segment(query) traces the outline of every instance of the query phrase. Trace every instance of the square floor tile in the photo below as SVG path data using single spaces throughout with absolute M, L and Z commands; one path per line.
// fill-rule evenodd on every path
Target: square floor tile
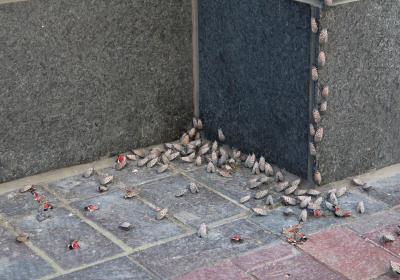
M 36 255 L 24 244 L 17 243 L 15 237 L 4 229 L 5 228 L 0 227 L 0 279 L 11 279 L 15 280 L 36 279 L 52 273 L 55 271 L 42 259 Z
M 215 228 L 209 230 L 207 238 L 199 238 L 196 234 L 158 246 L 150 248 L 144 251 L 133 254 L 134 259 L 164 279 L 170 279 L 189 272 L 201 267 L 214 265 L 218 261 L 235 256 L 256 248 L 278 240 L 273 236 L 266 233 L 258 227 L 245 220 L 240 220 Z M 235 244 L 231 242 L 230 237 L 239 232 L 243 239 L 243 243 Z
M 162 220 L 156 220 L 156 211 L 137 199 L 124 199 L 122 190 L 105 195 L 73 203 L 73 206 L 83 210 L 86 205 L 93 204 L 98 206 L 100 210 L 93 212 L 84 211 L 85 216 L 96 222 L 122 240 L 127 244 L 131 246 L 136 247 L 149 243 L 172 237 L 184 233 L 184 230 L 179 226 L 166 218 Z M 130 231 L 126 231 L 119 228 L 119 224 L 126 221 L 130 223 L 134 226 Z
M 182 222 L 190 225 L 196 227 L 204 222 L 208 224 L 222 219 L 234 216 L 247 211 L 227 200 L 215 193 L 208 190 L 201 186 L 197 186 L 200 188 L 200 192 L 196 194 L 188 193 L 182 197 L 175 197 L 175 194 L 180 190 L 187 188 L 190 183 L 189 180 L 182 176 L 174 176 L 147 184 L 139 186 L 140 196 L 161 208 L 169 208 L 169 213 Z
M 311 235 L 306 243 L 300 246 L 304 251 L 328 266 L 332 269 L 341 273 L 350 279 L 369 279 L 374 278 L 388 271 L 390 261 L 399 261 L 400 259 L 392 255 L 381 248 L 368 241 L 361 238 L 349 230 L 344 228 L 335 228 Z
M 62 279 L 75 280 L 79 280 L 83 279 L 88 280 L 107 280 L 111 279 L 116 280 L 146 280 L 159 279 L 157 278 L 153 278 L 152 275 L 126 257 L 115 259 L 86 269 L 80 270 L 54 279 L 60 280 Z
M 15 225 L 21 230 L 29 234 L 33 244 L 44 251 L 62 267 L 68 269 L 97 261 L 105 257 L 111 256 L 123 251 L 116 245 L 65 209 L 60 207 L 52 210 L 52 217 L 42 222 L 37 222 L 35 214 L 10 219 L 11 224 Z M 74 250 L 70 250 L 66 247 L 73 238 L 79 240 L 82 249 Z

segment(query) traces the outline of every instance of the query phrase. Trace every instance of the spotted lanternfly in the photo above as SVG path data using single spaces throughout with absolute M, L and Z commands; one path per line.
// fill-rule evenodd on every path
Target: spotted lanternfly
M 324 127 L 319 127 L 321 128 L 318 128 L 315 134 L 314 138 L 314 142 L 317 143 L 321 142 L 323 138 L 324 133 L 323 128 Z
M 269 163 L 265 163 L 265 174 L 268 176 L 273 176 L 274 174 L 273 168 L 272 167 Z
M 319 111 L 316 109 L 314 109 L 312 115 L 313 113 L 313 119 L 315 123 L 319 123 L 321 121 L 321 117 Z
M 268 195 L 268 190 L 260 190 L 262 191 L 258 191 L 255 195 L 255 199 L 261 199 Z
M 243 240 L 239 234 L 235 234 L 232 238 L 231 236 L 231 241 L 235 243 L 239 243 L 243 242 Z
M 54 209 L 54 206 L 48 202 L 45 202 L 43 206 L 43 210 L 46 211 L 53 209 Z
M 400 274 L 400 263 L 395 263 L 397 262 L 390 261 L 390 264 L 392 272 L 398 275 Z
M 196 128 L 200 130 L 204 129 L 203 128 L 203 124 L 200 118 L 199 120 L 198 118 L 197 123 L 197 127 Z
M 197 233 L 200 238 L 205 238 L 207 235 L 207 225 L 204 223 L 202 223 L 199 228 Z
M 188 134 L 186 133 L 184 133 L 181 138 L 181 144 L 184 145 L 188 145 L 190 141 L 190 138 Z
M 353 184 L 357 186 L 363 186 L 364 184 L 364 182 L 357 178 L 353 178 L 352 181 Z
M 336 194 L 333 192 L 332 191 L 329 195 L 329 200 L 333 205 L 337 206 L 338 204 L 338 200 Z
M 108 187 L 104 185 L 100 185 L 98 188 L 98 190 L 100 193 L 107 192 L 108 191 Z
M 266 201 L 266 205 L 268 205 L 273 206 L 274 204 L 273 197 L 270 195 L 268 195 Z
M 274 181 L 274 178 L 272 177 L 264 176 L 259 179 L 257 180 L 260 182 L 264 184 L 266 184 L 270 183 Z
M 201 166 L 202 162 L 202 160 L 201 156 L 197 156 L 197 157 L 195 161 L 195 165 L 197 166 Z
M 351 211 L 347 211 L 340 209 L 342 208 L 336 207 L 335 210 L 335 215 L 338 217 L 350 217 L 351 215 Z
M 318 71 L 317 67 L 313 66 L 312 68 L 311 75 L 313 81 L 317 81 L 319 77 Z
M 113 176 L 111 175 L 109 176 L 107 176 L 100 178 L 100 184 L 102 185 L 106 185 L 112 182 L 113 178 Z
M 240 203 L 243 203 L 241 204 L 248 202 L 250 200 L 251 196 L 252 195 L 247 195 L 241 198 L 240 199 Z
M 302 222 L 306 222 L 307 220 L 307 219 L 308 214 L 307 216 L 307 210 L 305 209 L 303 209 L 300 214 L 299 217 L 299 221 Z
M 217 165 L 218 159 L 217 153 L 216 152 L 212 152 L 211 155 L 211 162 L 215 165 Z
M 321 101 L 320 108 L 321 109 L 319 109 L 321 113 L 326 113 L 327 109 L 327 101 L 323 101 L 322 103 Z
M 323 96 L 321 97 L 327 98 L 329 95 L 329 87 L 328 86 L 324 86 L 321 94 Z
M 322 177 L 320 172 L 318 171 L 316 171 L 313 176 L 314 182 L 318 185 L 320 185 L 322 181 Z
M 260 174 L 259 163 L 256 161 L 253 166 L 252 170 L 252 174 L 258 175 Z
M 68 245 L 68 249 L 72 250 L 79 249 L 81 248 L 79 243 L 78 240 L 72 240 Z
M 325 67 L 326 61 L 326 57 L 325 52 L 321 51 L 319 54 L 318 59 L 319 66 L 323 67 L 324 65 Z
M 318 24 L 315 18 L 311 18 L 311 29 L 313 33 L 317 33 L 318 31 Z
M 157 212 L 157 214 L 156 219 L 159 220 L 163 219 L 167 214 L 168 212 L 168 208 L 165 208 Z
M 264 157 L 262 156 L 261 155 L 259 162 L 259 170 L 262 172 L 266 171 L 265 170 L 265 166 L 266 162 Z
M 339 189 L 336 191 L 336 197 L 340 197 L 344 195 L 346 193 L 347 189 L 346 187 L 343 187 Z
M 300 204 L 300 208 L 306 208 L 309 204 L 311 201 L 311 197 L 307 197 L 301 201 Z
M 293 205 L 293 206 L 297 204 L 297 200 L 294 198 L 287 196 L 282 196 L 281 198 L 283 203 L 286 205 Z
M 144 158 L 146 154 L 146 150 L 144 149 L 135 149 L 131 151 L 133 152 L 132 153 L 140 157 L 140 158 Z
M 318 196 L 321 192 L 314 189 L 309 189 L 307 192 L 308 195 L 314 196 Z
M 197 185 L 193 182 L 191 182 L 188 187 L 188 188 L 190 191 L 190 192 L 194 194 L 199 192 L 199 189 Z
M 29 237 L 30 236 L 26 233 L 22 232 L 16 237 L 17 242 L 23 243 L 27 241 L 28 241 Z
M 322 205 L 323 199 L 324 198 L 320 197 L 318 198 L 314 201 L 314 203 L 315 205 L 319 207 L 320 207 L 321 203 Z
M 27 185 L 23 187 L 18 191 L 21 193 L 30 192 L 34 192 L 36 190 L 34 186 L 32 185 Z
M 126 155 L 127 159 L 132 161 L 136 161 L 137 160 L 137 156 L 133 154 L 130 154 Z
M 324 44 L 328 42 L 328 33 L 327 29 L 322 29 L 319 36 L 319 40 L 320 44 Z
M 315 135 L 315 129 L 313 124 L 310 124 L 310 135 L 313 136 Z
M 171 160 L 169 161 L 172 161 L 179 157 L 180 153 L 178 152 L 174 153 L 172 153 L 169 159 Z
M 127 159 L 125 155 L 121 154 L 117 157 L 116 164 L 116 169 L 119 170 L 123 169 L 126 165 L 127 163 Z
M 157 157 L 151 160 L 147 163 L 147 167 L 150 168 L 154 167 L 157 163 L 158 162 L 158 158 Z
M 294 214 L 293 210 L 290 208 L 285 208 L 283 212 L 284 215 L 288 216 Z
M 119 226 L 119 228 L 124 229 L 122 230 L 128 231 L 133 227 L 132 224 L 131 224 L 128 222 L 122 222 Z
M 275 186 L 275 191 L 277 192 L 281 192 L 287 188 L 289 187 L 289 182 L 287 181 L 282 182 L 278 183 L 276 187 Z
M 209 173 L 215 173 L 216 171 L 216 169 L 213 163 L 210 161 L 207 166 L 206 171 Z
M 315 157 L 317 154 L 317 152 L 314 144 L 313 143 L 309 143 L 309 152 L 311 156 Z
M 327 209 L 331 211 L 335 211 L 335 208 L 333 204 L 327 201 L 325 201 L 325 205 Z
M 278 171 L 275 176 L 276 182 L 283 182 L 284 178 L 284 177 L 281 171 Z
M 290 187 L 285 190 L 285 194 L 288 195 L 294 193 L 297 188 L 298 188 L 298 185 L 294 185 Z
M 82 175 L 82 177 L 87 178 L 91 177 L 92 176 L 94 172 L 94 168 L 88 168 Z
M 34 197 L 34 200 L 38 202 L 39 203 L 41 203 L 42 199 L 43 198 L 39 195 L 40 194 L 35 191 L 32 192 L 34 193 L 32 193 Z
M 188 134 L 190 138 L 194 138 L 194 137 L 196 133 L 196 129 L 194 127 L 190 129 L 188 133 Z
M 360 201 L 357 205 L 357 212 L 363 214 L 365 213 L 365 207 L 363 201 Z
M 383 243 L 387 243 L 396 241 L 395 240 L 395 237 L 391 234 L 389 233 L 385 233 L 387 234 L 383 234 L 382 239 Z
M 313 216 L 316 217 L 322 217 L 323 216 L 323 212 L 319 209 L 315 209 L 314 211 L 313 209 Z
M 256 215 L 261 216 L 266 216 L 268 212 L 267 211 L 267 210 L 260 208 L 252 208 L 253 211 Z
M 181 189 L 183 190 L 179 190 L 175 195 L 175 197 L 180 197 L 184 196 L 187 192 L 187 189 Z
M 252 168 L 254 166 L 256 158 L 255 154 L 254 153 L 250 156 L 248 164 L 248 168 Z
M 333 5 L 333 1 L 331 0 L 324 0 L 324 4 L 327 6 L 332 6 Z
M 221 128 L 219 128 L 218 131 L 218 138 L 220 142 L 224 142 L 225 140 L 225 136 Z
M 305 189 L 297 189 L 294 194 L 297 196 L 301 196 L 306 194 L 307 192 L 307 190 Z
M 165 165 L 161 165 L 157 170 L 157 173 L 161 174 L 159 173 L 164 173 L 169 167 L 169 165 L 167 164 L 163 164 Z
M 258 187 L 263 184 L 261 183 L 263 182 L 255 181 L 250 181 L 248 184 L 248 188 L 251 189 L 257 188 Z
M 84 210 L 90 212 L 94 212 L 98 210 L 98 206 L 96 205 L 91 205 L 93 204 L 86 206 L 85 205 Z

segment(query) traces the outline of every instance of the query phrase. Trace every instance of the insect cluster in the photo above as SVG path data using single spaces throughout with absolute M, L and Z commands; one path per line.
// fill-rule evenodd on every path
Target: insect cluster
M 310 135 L 311 140 L 309 144 L 309 153 L 313 160 L 313 179 L 316 184 L 320 185 L 322 181 L 322 176 L 318 168 L 318 155 L 317 148 L 318 144 L 322 142 L 325 134 L 324 129 L 321 125 L 322 116 L 327 113 L 327 100 L 330 93 L 328 85 L 320 82 L 320 71 L 326 66 L 327 58 L 325 47 L 328 41 L 328 31 L 320 25 L 320 20 L 314 17 L 311 20 L 311 32 L 318 35 L 319 51 L 316 65 L 313 66 L 311 70 L 311 78 L 313 82 L 317 84 L 318 91 L 316 105 L 312 112 L 310 127 Z M 332 6 L 332 0 L 324 0 L 324 6 Z

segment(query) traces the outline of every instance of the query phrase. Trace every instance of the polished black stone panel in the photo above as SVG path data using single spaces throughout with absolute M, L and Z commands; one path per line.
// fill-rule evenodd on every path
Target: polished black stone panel
M 329 85 L 332 93 L 328 99 L 328 112 L 322 119 L 322 125 L 325 129 L 325 138 L 317 149 L 320 156 L 318 160 L 324 183 L 359 174 L 374 168 L 378 168 L 400 162 L 400 81 L 399 77 L 400 69 L 400 58 L 399 54 L 400 40 L 400 6 L 398 1 L 372 0 L 364 0 L 330 8 L 323 12 L 321 22 L 324 27 L 328 29 L 329 39 L 328 43 L 324 48 L 327 55 L 327 66 L 320 71 L 320 83 Z
M 133 1 L 119 0 L 70 0 L 33 0 L 0 5 L 0 118 L 1 122 L 0 145 L 0 182 L 74 164 L 91 161 L 107 154 L 176 139 L 184 127 L 190 123 L 193 114 L 192 95 L 192 29 L 191 0 L 137 0 Z
M 310 59 L 310 27 L 311 9 L 309 5 L 288 0 L 201 0 L 199 6 L 200 111 L 201 115 L 205 122 L 207 138 L 214 139 L 218 128 L 222 128 L 227 138 L 227 143 L 248 152 L 256 152 L 267 157 L 267 160 L 303 177 L 307 177 L 308 163 L 309 87 Z

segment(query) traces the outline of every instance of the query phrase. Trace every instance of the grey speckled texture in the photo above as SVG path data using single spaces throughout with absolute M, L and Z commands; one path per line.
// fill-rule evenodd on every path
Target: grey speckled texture
M 225 133 L 228 143 L 248 152 L 253 151 L 266 156 L 268 160 L 302 177 L 307 177 L 309 104 L 308 88 L 310 68 L 309 64 L 310 52 L 310 21 L 311 11 L 308 5 L 288 0 L 205 0 L 199 2 L 199 48 L 200 70 L 200 112 L 206 126 L 206 135 L 211 139 L 215 138 L 217 129 L 221 127 Z
M 189 124 L 193 113 L 192 104 L 192 43 L 191 0 L 139 0 L 135 1 L 115 0 L 73 0 L 69 1 L 55 0 L 33 0 L 31 1 L 0 5 L 0 107 L 1 132 L 0 137 L 0 182 L 60 167 L 94 160 L 110 152 L 125 151 L 129 148 L 148 145 L 176 139 L 185 125 Z
M 320 73 L 322 83 L 329 83 L 331 90 L 331 95 L 328 100 L 328 114 L 322 118 L 322 124 L 325 128 L 325 138 L 317 150 L 320 154 L 319 165 L 324 182 L 334 181 L 346 177 L 362 173 L 372 168 L 377 168 L 400 162 L 400 57 L 398 53 L 400 45 L 400 0 L 389 1 L 381 0 L 364 0 L 328 9 L 322 16 L 322 25 L 329 30 L 329 42 L 325 48 L 327 55 L 327 66 Z

